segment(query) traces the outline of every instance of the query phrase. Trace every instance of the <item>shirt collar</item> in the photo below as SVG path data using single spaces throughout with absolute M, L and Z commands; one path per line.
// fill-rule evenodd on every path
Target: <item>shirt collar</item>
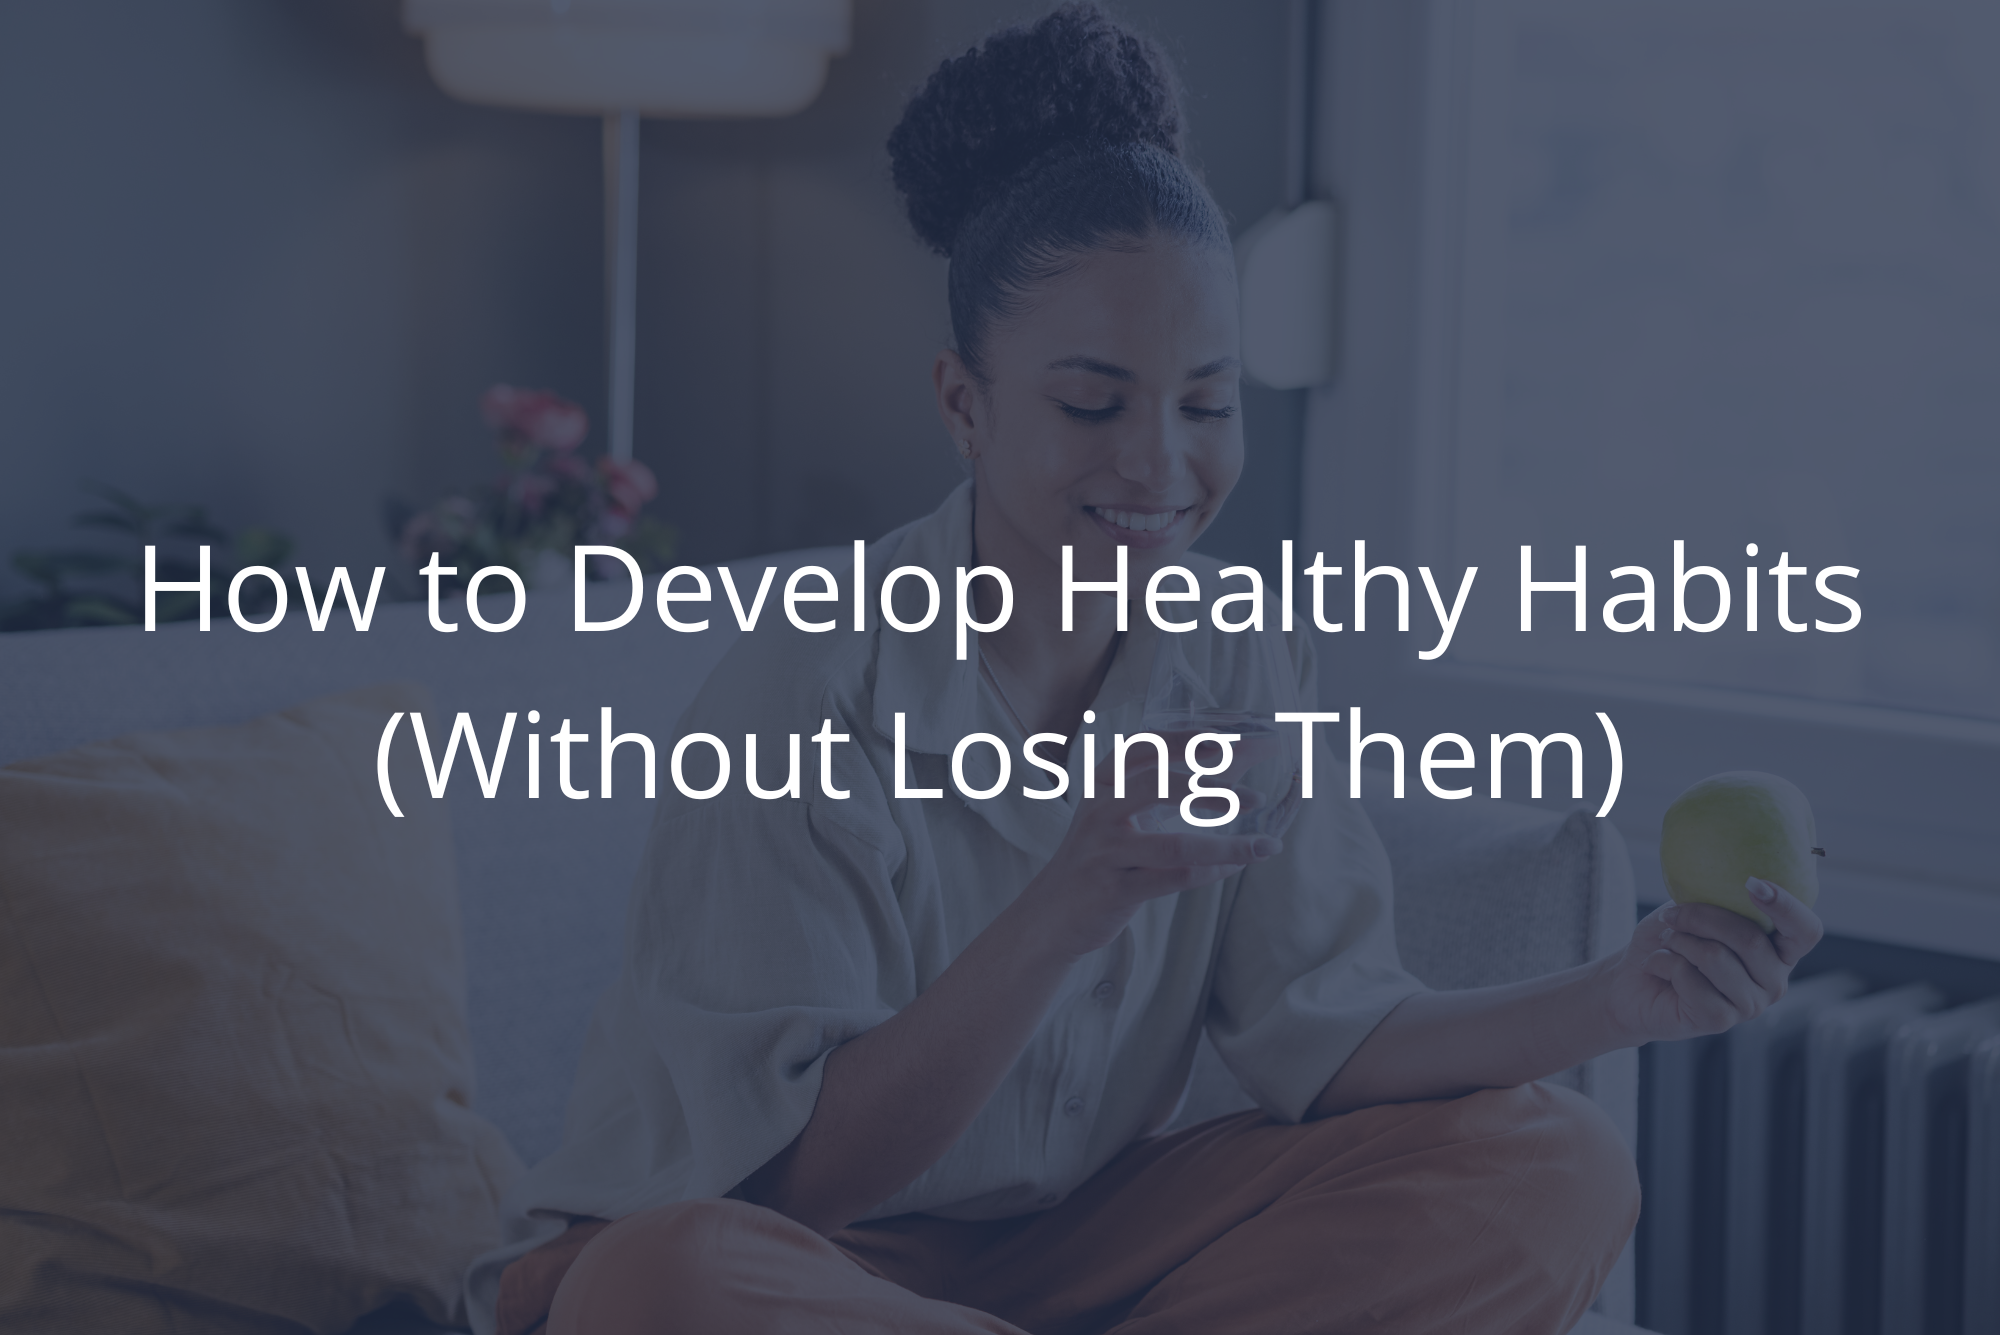
M 975 632 L 968 632 L 968 658 L 955 659 L 954 614 L 956 568 L 972 564 L 972 482 L 967 479 L 932 514 L 876 543 L 869 553 L 869 588 L 879 591 L 891 570 L 912 565 L 928 571 L 937 582 L 940 606 L 937 617 L 921 632 L 900 632 L 880 620 L 879 592 L 868 613 L 878 636 L 873 723 L 879 735 L 893 738 L 896 713 L 904 713 L 906 750 L 948 755 L 962 736 L 982 729 L 974 722 L 980 691 Z M 920 580 L 907 581 L 921 590 Z
M 1022 796 L 1022 785 L 1044 786 L 1050 777 L 1023 761 L 1019 748 L 1024 737 L 979 670 L 976 631 L 968 631 L 966 660 L 957 660 L 954 615 L 957 567 L 973 565 L 973 485 L 968 479 L 935 512 L 874 544 L 868 554 L 869 588 L 879 590 L 890 571 L 905 565 L 927 569 L 939 583 L 940 615 L 922 632 L 901 632 L 880 622 L 879 594 L 869 614 L 878 638 L 872 724 L 885 740 L 895 737 L 895 714 L 903 713 L 905 751 L 949 756 L 964 735 L 990 732 L 1008 742 L 1014 774 L 1004 794 L 968 804 L 1012 844 L 1041 857 L 1051 856 L 1068 827 L 1083 784 L 1083 747 L 1073 736 L 1068 759 L 1070 782 L 1066 800 L 1037 800 Z M 1100 763 L 1110 755 L 1115 734 L 1138 732 L 1161 632 L 1143 615 L 1133 615 L 1093 705 L 1097 718 L 1083 729 L 1097 735 L 1096 758 Z
M 872 723 L 882 737 L 893 738 L 896 712 L 904 713 L 907 751 L 948 755 L 966 733 L 985 730 L 1007 735 L 1017 732 L 999 701 L 984 701 L 992 693 L 978 669 L 978 631 L 967 631 L 967 658 L 957 660 L 954 616 L 957 568 L 972 565 L 973 483 L 969 480 L 959 486 L 935 512 L 876 543 L 868 552 L 869 586 L 877 591 L 892 569 L 914 565 L 930 571 L 940 590 L 940 612 L 930 626 L 919 632 L 901 632 L 880 623 L 879 597 L 868 613 L 879 637 Z M 1137 730 L 1161 633 L 1146 616 L 1133 614 L 1093 707 L 1099 716 L 1091 729 L 1100 733 Z

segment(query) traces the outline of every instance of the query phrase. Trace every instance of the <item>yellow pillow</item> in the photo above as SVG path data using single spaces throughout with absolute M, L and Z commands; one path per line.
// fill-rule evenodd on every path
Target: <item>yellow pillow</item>
M 0 769 L 0 1331 L 341 1332 L 366 1312 L 402 1298 L 439 1322 L 460 1317 L 459 1280 L 468 1261 L 498 1241 L 498 1200 L 519 1164 L 501 1133 L 474 1112 L 450 833 L 439 803 L 405 802 L 406 820 L 390 818 L 376 792 L 375 745 L 388 714 L 425 706 L 420 688 L 388 685 L 327 698 L 239 726 L 139 734 Z M 418 778 L 399 774 L 400 792 L 422 791 Z

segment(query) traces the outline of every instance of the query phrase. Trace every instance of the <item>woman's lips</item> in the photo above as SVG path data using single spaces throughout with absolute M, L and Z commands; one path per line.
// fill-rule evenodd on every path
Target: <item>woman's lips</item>
M 1115 543 L 1138 549 L 1150 549 L 1170 545 L 1179 539 L 1194 510 L 1193 506 L 1171 510 L 1149 510 L 1112 507 L 1086 506 L 1086 511 L 1097 526 Z M 1118 516 L 1134 526 L 1128 527 L 1106 516 Z M 1156 522 L 1160 527 L 1149 527 Z

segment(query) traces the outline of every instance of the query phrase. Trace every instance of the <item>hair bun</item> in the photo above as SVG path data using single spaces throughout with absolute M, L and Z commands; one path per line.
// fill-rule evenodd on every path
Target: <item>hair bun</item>
M 1179 156 L 1179 87 L 1169 64 L 1155 43 L 1117 24 L 1094 4 L 1068 2 L 1030 26 L 1003 29 L 963 55 L 943 62 L 910 101 L 888 141 L 894 184 L 904 197 L 908 216 L 920 239 L 948 257 L 963 225 L 1013 177 L 1050 149 L 1065 142 L 1146 143 Z

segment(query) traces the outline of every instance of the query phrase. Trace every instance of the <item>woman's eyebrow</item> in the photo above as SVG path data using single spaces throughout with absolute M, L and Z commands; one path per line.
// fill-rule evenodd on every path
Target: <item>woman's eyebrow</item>
M 1130 370 L 1081 355 L 1075 355 L 1049 363 L 1047 370 L 1076 370 L 1100 375 L 1123 382 L 1132 382 L 1137 378 Z
M 1048 363 L 1048 370 L 1075 370 L 1100 375 L 1123 382 L 1132 382 L 1137 378 L 1130 370 L 1083 355 L 1074 355 Z M 1236 357 L 1223 357 L 1195 368 L 1187 373 L 1186 380 L 1191 381 L 1201 380 L 1238 367 L 1240 363 Z

